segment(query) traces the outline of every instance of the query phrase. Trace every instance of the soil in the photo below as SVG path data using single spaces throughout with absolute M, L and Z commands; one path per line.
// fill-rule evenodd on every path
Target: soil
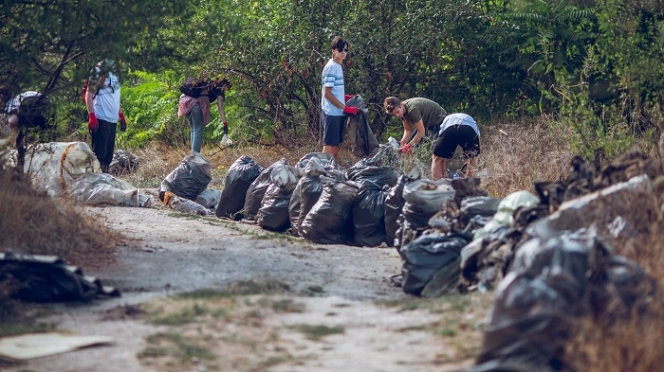
M 0 365 L 10 371 L 88 371 L 111 372 L 177 371 L 455 371 L 472 364 L 481 340 L 481 328 L 490 299 L 488 295 L 454 296 L 450 299 L 426 300 L 406 295 L 390 278 L 401 272 L 401 261 L 394 247 L 366 248 L 342 245 L 321 245 L 285 234 L 268 232 L 256 225 L 178 212 L 166 208 L 156 199 L 151 208 L 87 207 L 85 212 L 95 216 L 120 236 L 125 243 L 117 248 L 111 261 L 82 268 L 85 274 L 99 277 L 103 284 L 119 288 L 122 297 L 96 300 L 89 304 L 71 303 L 54 305 L 46 319 L 60 331 L 78 334 L 108 336 L 114 339 L 113 343 L 9 365 Z M 247 291 L 228 289 L 253 287 Z

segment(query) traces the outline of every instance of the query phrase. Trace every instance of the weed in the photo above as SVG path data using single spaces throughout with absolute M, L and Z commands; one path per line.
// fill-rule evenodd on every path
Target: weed
M 176 326 L 191 323 L 195 321 L 202 316 L 208 314 L 208 309 L 205 307 L 195 303 L 193 306 L 189 306 L 164 315 L 150 318 L 148 320 L 151 324 L 158 325 L 165 325 Z
M 293 327 L 295 329 L 304 334 L 308 339 L 312 340 L 317 341 L 324 337 L 331 335 L 337 334 L 341 334 L 345 333 L 344 327 L 330 327 L 323 325 L 298 325 Z
M 145 340 L 148 345 L 144 350 L 137 354 L 140 359 L 167 356 L 171 356 L 177 358 L 182 363 L 190 361 L 193 358 L 204 360 L 214 360 L 217 356 L 206 348 L 201 346 L 192 339 L 176 333 L 159 333 L 147 336 L 146 335 Z

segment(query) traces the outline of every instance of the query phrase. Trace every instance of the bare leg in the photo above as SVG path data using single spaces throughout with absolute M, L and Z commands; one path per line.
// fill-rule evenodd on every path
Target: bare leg
M 322 152 L 324 153 L 331 154 L 334 158 L 336 163 L 337 159 L 337 156 L 339 152 L 340 148 L 339 146 L 334 146 L 324 145 L 323 148 Z
M 476 157 L 471 157 L 466 160 L 466 177 L 475 177 L 475 176 L 477 172 L 477 161 Z
M 447 171 L 446 166 L 446 159 L 438 157 L 434 155 L 432 156 L 431 175 L 431 180 L 436 181 L 446 176 Z

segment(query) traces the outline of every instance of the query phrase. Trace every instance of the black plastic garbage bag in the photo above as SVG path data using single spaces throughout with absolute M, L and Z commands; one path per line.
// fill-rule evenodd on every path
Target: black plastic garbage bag
M 322 164 L 324 169 L 337 168 L 337 166 L 334 160 L 334 157 L 330 154 L 319 152 L 312 152 L 305 155 L 296 163 L 296 167 L 304 169 L 312 158 L 316 158 Z
M 363 167 L 354 167 L 349 169 L 346 173 L 346 178 L 351 181 L 361 182 L 366 181 L 370 181 L 376 184 L 381 188 L 385 186 L 392 187 L 396 184 L 400 175 L 393 167 L 365 166 Z
M 385 209 L 385 200 L 386 192 L 377 184 L 371 181 L 363 181 L 361 185 L 352 209 L 352 219 L 354 227 L 354 244 L 358 246 L 366 246 L 373 247 L 378 246 L 387 240 L 384 217 Z
M 200 154 L 192 154 L 185 157 L 180 163 L 162 182 L 159 191 L 159 198 L 163 201 L 165 192 L 169 191 L 176 195 L 187 199 L 194 200 L 202 191 L 206 189 L 211 179 L 211 167 L 209 161 Z
M 271 185 L 270 174 L 275 167 L 282 165 L 286 165 L 286 159 L 284 157 L 263 170 L 256 179 L 255 179 L 247 190 L 244 205 L 242 212 L 244 218 L 251 219 L 255 217 L 261 207 L 262 202 L 266 192 Z
M 470 241 L 470 237 L 456 233 L 449 234 L 431 235 L 423 235 L 403 246 L 400 251 L 404 261 L 402 270 L 403 276 L 403 292 L 415 295 L 420 295 L 425 287 L 434 277 L 439 270 L 447 268 L 449 270 L 448 266 L 452 264 L 451 268 L 456 270 L 456 276 L 444 275 L 454 282 L 450 283 L 437 283 L 436 288 L 439 291 L 431 290 L 435 293 L 444 292 L 441 288 L 454 288 L 459 278 L 460 269 L 459 265 L 460 261 L 460 250 Z
M 9 253 L 0 253 L 0 287 L 9 290 L 8 296 L 24 301 L 42 303 L 49 302 L 82 301 L 87 302 L 96 298 L 109 297 L 117 297 L 121 294 L 115 288 L 102 286 L 98 279 L 90 277 L 85 277 L 79 268 L 65 265 L 63 261 L 54 256 L 29 255 Z
M 300 229 L 301 236 L 318 243 L 327 244 L 345 244 L 352 240 L 352 233 L 353 229 L 352 218 L 352 210 L 353 204 L 358 192 L 358 185 L 352 182 L 349 181 L 345 182 L 333 182 L 324 184 L 322 193 L 312 208 L 302 221 Z
M 565 346 L 575 334 L 577 322 L 584 317 L 601 318 L 606 315 L 613 321 L 620 320 L 627 321 L 634 312 L 633 305 L 640 299 L 643 304 L 657 291 L 656 281 L 647 275 L 639 266 L 623 257 L 613 255 L 608 247 L 585 229 L 574 232 L 563 232 L 544 238 L 534 237 L 519 246 L 511 270 L 498 286 L 486 329 L 482 349 L 475 366 L 466 371 L 562 371 L 565 366 Z
M 405 200 L 403 197 L 404 186 L 412 180 L 406 175 L 401 175 L 396 183 L 387 194 L 384 202 L 385 208 L 385 219 L 386 243 L 390 246 L 394 246 L 396 233 L 400 226 L 398 219 L 402 212 L 403 205 L 405 204 Z
M 292 234 L 296 236 L 300 235 L 299 230 L 301 223 L 301 219 L 303 219 L 316 201 L 322 192 L 322 183 L 320 177 L 326 173 L 325 167 L 322 161 L 318 157 L 313 157 L 306 160 L 306 165 L 304 168 L 303 175 L 299 180 L 291 196 L 289 203 L 288 210 Z
M 430 218 L 435 214 L 442 209 L 446 201 L 454 198 L 455 192 L 450 185 L 443 182 L 435 182 L 428 180 L 418 180 L 407 184 L 404 188 L 403 195 L 405 202 L 402 210 L 406 220 L 407 220 L 413 229 L 422 228 L 427 226 Z
M 220 201 L 214 214 L 218 217 L 229 217 L 238 220 L 242 218 L 242 213 L 240 213 L 244 205 L 247 191 L 253 182 L 260 174 L 263 168 L 252 159 L 246 155 L 242 155 L 230 167 L 225 179 L 225 182 Z
M 465 227 L 475 216 L 492 217 L 497 211 L 498 206 L 501 200 L 485 196 L 476 196 L 474 197 L 467 197 L 461 201 L 460 209 L 459 222 Z
M 257 223 L 263 228 L 274 231 L 284 231 L 290 227 L 290 222 L 288 210 L 290 200 L 293 192 L 298 182 L 298 169 L 288 166 L 284 163 L 274 167 L 270 175 L 270 180 L 271 184 L 266 192 L 256 217 Z

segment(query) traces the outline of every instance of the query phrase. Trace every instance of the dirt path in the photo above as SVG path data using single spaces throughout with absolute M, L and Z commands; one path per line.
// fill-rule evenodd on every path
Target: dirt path
M 58 305 L 49 320 L 60 330 L 79 334 L 111 336 L 115 343 L 39 359 L 9 367 L 8 371 L 97 371 L 102 372 L 189 371 L 452 371 L 471 364 L 481 336 L 481 327 L 490 298 L 479 294 L 432 300 L 411 298 L 389 283 L 389 277 L 400 272 L 401 262 L 395 248 L 363 248 L 340 245 L 317 245 L 303 239 L 268 232 L 255 225 L 190 215 L 159 208 L 87 208 L 88 213 L 99 216 L 112 229 L 127 238 L 128 244 L 117 249 L 114 263 L 98 269 L 83 268 L 85 274 L 99 277 L 104 284 L 119 287 L 122 298 L 100 300 L 87 305 L 71 304 Z

